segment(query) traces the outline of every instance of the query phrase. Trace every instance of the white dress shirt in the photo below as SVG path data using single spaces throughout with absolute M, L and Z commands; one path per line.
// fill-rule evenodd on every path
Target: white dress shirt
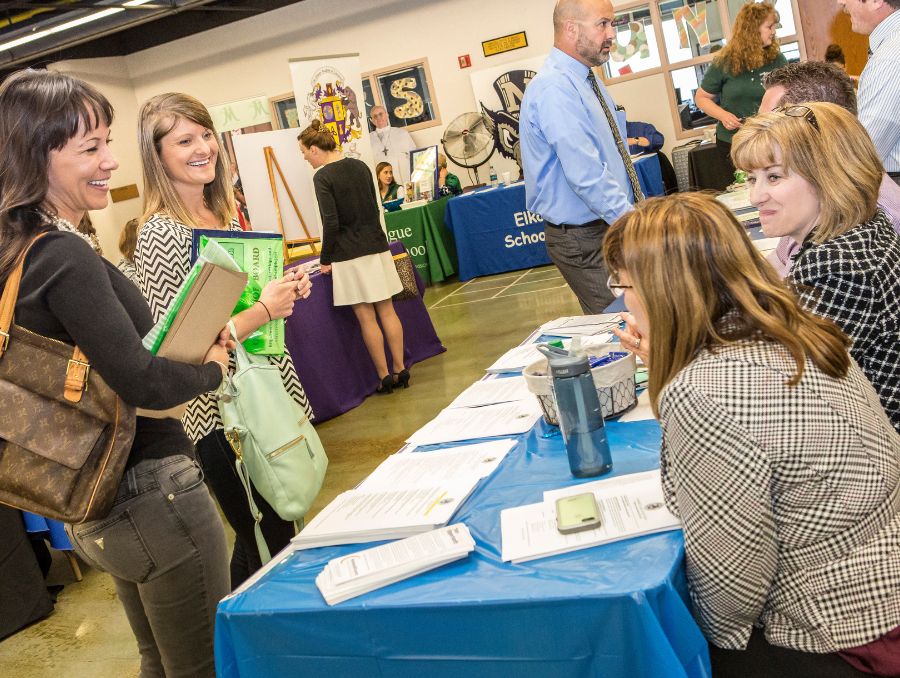
M 868 132 L 887 172 L 900 172 L 900 121 L 896 113 L 897 104 L 900 99 L 900 79 L 896 76 L 900 68 L 900 9 L 891 14 L 879 23 L 870 35 L 870 56 L 860 78 L 858 97 L 859 120 Z
M 417 147 L 410 134 L 404 129 L 387 126 L 369 133 L 375 163 L 386 162 L 391 163 L 395 179 L 399 184 L 405 184 L 409 179 L 410 174 L 409 163 L 409 153 Z

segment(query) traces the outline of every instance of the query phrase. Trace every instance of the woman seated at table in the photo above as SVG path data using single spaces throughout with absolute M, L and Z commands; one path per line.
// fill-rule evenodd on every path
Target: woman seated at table
M 792 105 L 750 119 L 734 138 L 733 158 L 738 167 L 749 172 L 751 203 L 759 209 L 762 229 L 769 238 L 787 236 L 802 244 L 792 262 L 789 275 L 805 306 L 815 313 L 833 319 L 853 341 L 850 353 L 871 381 L 895 427 L 900 431 L 900 238 L 885 213 L 876 207 L 883 168 L 870 138 L 854 116 L 842 107 L 828 103 L 812 103 L 800 106 Z
M 139 141 L 144 180 L 144 212 L 134 257 L 143 293 L 156 321 L 164 314 L 191 269 L 190 256 L 193 228 L 240 231 L 226 156 L 220 152 L 210 113 L 201 102 L 186 94 L 170 93 L 155 96 L 144 103 L 139 114 Z M 194 443 L 206 480 L 236 534 L 230 568 L 232 587 L 237 587 L 261 566 L 254 530 L 255 524 L 244 489 L 234 467 L 234 455 L 226 439 L 214 393 L 207 393 L 191 401 L 182 419 L 186 432 Z M 258 303 L 232 317 L 241 340 L 271 320 L 291 316 L 296 299 L 309 295 L 309 277 L 295 268 L 290 274 L 271 282 L 263 289 Z M 261 530 L 272 554 L 286 546 L 295 533 L 294 522 L 282 520 L 273 508 L 254 490 L 254 499 L 262 515 Z M 307 414 L 312 415 L 305 394 L 288 351 L 268 359 L 280 369 L 285 389 Z
M 392 296 L 403 289 L 379 217 L 379 208 L 372 184 L 372 176 L 367 164 L 355 158 L 345 158 L 337 148 L 333 135 L 317 119 L 297 136 L 303 156 L 316 172 L 313 180 L 323 226 L 321 259 L 321 273 L 333 275 L 334 306 L 350 306 L 360 324 L 362 336 L 380 381 L 376 392 L 386 394 L 399 387 L 408 388 L 411 373 L 405 368 L 403 328 L 392 304 Z M 384 346 L 386 340 L 391 354 L 393 373 L 388 367 Z
M 850 341 L 832 321 L 807 312 L 758 251 L 729 210 L 710 196 L 688 193 L 644 201 L 612 226 L 604 239 L 604 257 L 611 273 L 611 289 L 622 295 L 630 313 L 626 330 L 616 334 L 649 364 L 649 399 L 662 427 L 661 470 L 667 505 L 683 522 L 688 581 L 695 615 L 710 645 L 715 678 L 767 676 L 858 676 L 852 666 L 874 666 L 878 675 L 896 675 L 900 668 L 900 453 L 900 437 L 890 424 L 870 383 L 846 351 Z
M 380 162 L 376 167 L 376 173 L 381 201 L 383 203 L 401 198 L 402 188 L 394 179 L 392 164 L 385 162 Z
M 461 183 L 456 175 L 449 172 L 448 167 L 448 162 L 445 154 L 439 152 L 438 157 L 438 164 L 439 170 L 438 179 L 439 195 L 458 195 L 462 193 Z

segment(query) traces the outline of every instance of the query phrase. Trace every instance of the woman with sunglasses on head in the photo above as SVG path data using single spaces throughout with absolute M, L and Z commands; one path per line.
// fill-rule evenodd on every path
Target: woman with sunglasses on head
M 762 82 L 763 74 L 787 64 L 786 58 L 781 54 L 776 36 L 778 17 L 772 2 L 746 2 L 740 9 L 735 20 L 732 37 L 716 55 L 695 94 L 695 103 L 698 108 L 718 121 L 716 128 L 716 149 L 724 172 L 718 178 L 720 183 L 712 188 L 721 189 L 732 183 L 734 170 L 730 157 L 731 143 L 736 130 L 740 128 L 745 118 L 756 114 L 765 92 Z
M 807 308 L 836 322 L 853 341 L 850 352 L 875 388 L 894 426 L 900 431 L 900 238 L 885 213 L 876 206 L 883 168 L 871 140 L 856 118 L 843 108 L 827 102 L 788 106 L 750 119 L 734 138 L 733 155 L 735 164 L 749 173 L 751 203 L 759 209 L 762 230 L 769 237 L 789 237 L 802 245 L 791 262 L 789 277 Z
M 141 339 L 154 325 L 149 307 L 134 284 L 95 250 L 96 244 L 77 226 L 89 210 L 100 210 L 108 205 L 109 181 L 118 166 L 109 143 L 114 110 L 106 98 L 90 85 L 60 72 L 28 70 L 10 75 L 0 86 L 0 290 L 29 245 L 15 310 L 15 323 L 27 330 L 82 350 L 94 370 L 125 403 L 138 408 L 167 409 L 220 386 L 228 357 L 224 336 L 210 347 L 201 366 L 157 358 L 143 347 Z M 226 534 L 194 456 L 194 449 L 178 421 L 137 416 L 126 468 L 109 515 L 65 528 L 78 555 L 95 568 L 110 574 L 139 647 L 142 677 L 214 677 L 214 622 L 217 603 L 228 591 Z M 35 421 L 35 425 L 51 426 L 65 442 L 78 438 L 78 432 L 67 429 L 63 421 Z M 26 404 L 6 390 L 2 394 L 1 411 Z M 40 375 L 42 366 L 18 365 Z
M 649 397 L 663 432 L 660 463 L 666 504 L 683 522 L 688 585 L 696 619 L 710 644 L 713 675 L 718 678 L 865 676 L 857 668 L 869 667 L 876 675 L 897 676 L 900 667 L 900 436 L 891 426 L 870 383 L 847 353 L 848 339 L 832 321 L 807 312 L 755 247 L 728 209 L 710 196 L 689 193 L 644 201 L 610 228 L 604 242 L 604 259 L 631 314 L 627 329 L 617 332 L 624 345 L 643 351 L 649 368 Z
M 155 96 L 142 105 L 139 116 L 139 142 L 144 178 L 144 213 L 134 256 L 142 290 L 157 320 L 164 314 L 191 269 L 190 256 L 193 228 L 240 231 L 232 188 L 231 175 L 225 155 L 220 152 L 210 113 L 200 101 L 186 94 L 168 93 Z M 231 561 L 231 584 L 236 588 L 262 565 L 254 533 L 254 521 L 243 485 L 235 469 L 234 454 L 227 441 L 214 394 L 204 394 L 190 403 L 181 421 L 194 444 L 208 482 L 236 536 Z M 290 274 L 271 282 L 262 290 L 258 303 L 232 317 L 241 341 L 268 321 L 291 316 L 296 299 L 310 295 L 309 275 L 296 268 Z M 262 515 L 261 530 L 272 554 L 286 546 L 295 533 L 294 522 L 281 519 L 274 510 L 254 489 L 254 499 Z M 286 390 L 310 417 L 312 413 L 288 352 L 281 356 L 268 357 L 278 367 Z

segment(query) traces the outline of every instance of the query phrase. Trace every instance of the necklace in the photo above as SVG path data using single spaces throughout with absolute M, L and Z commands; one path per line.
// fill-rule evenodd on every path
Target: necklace
M 102 249 L 96 235 L 85 233 L 80 230 L 69 221 L 57 215 L 51 214 L 43 209 L 38 209 L 39 213 L 43 216 L 46 221 L 57 228 L 57 230 L 72 233 L 78 236 L 87 242 L 97 254 L 102 256 Z

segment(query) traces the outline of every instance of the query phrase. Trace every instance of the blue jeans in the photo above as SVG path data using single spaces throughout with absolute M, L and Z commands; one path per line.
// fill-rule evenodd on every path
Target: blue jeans
M 111 575 L 138 643 L 141 659 L 141 678 L 214 677 L 214 622 L 217 603 L 230 592 L 226 540 L 223 525 L 203 480 L 203 474 L 196 462 L 182 454 L 161 459 L 143 460 L 127 471 L 123 477 L 111 513 L 103 519 L 66 528 L 77 554 L 93 567 Z

